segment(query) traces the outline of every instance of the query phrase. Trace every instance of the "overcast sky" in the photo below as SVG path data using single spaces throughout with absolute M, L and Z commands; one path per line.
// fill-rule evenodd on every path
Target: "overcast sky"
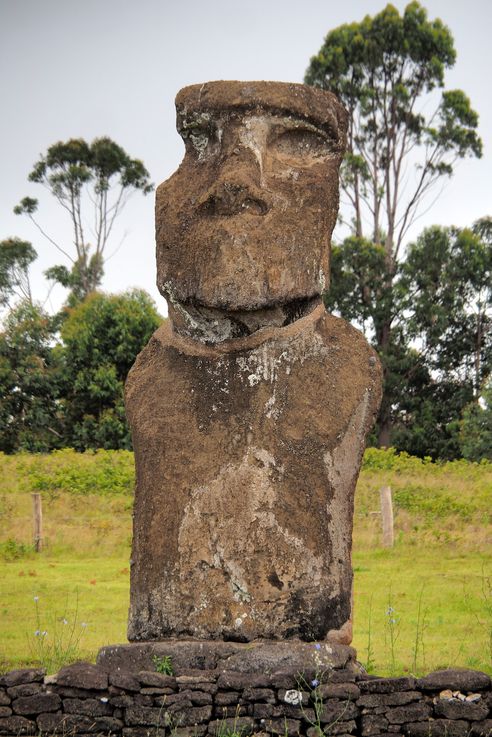
M 338 25 L 377 13 L 387 4 L 382 0 L 210 0 L 186 0 L 0 0 L 0 239 L 15 235 L 31 241 L 40 255 L 33 270 L 35 297 L 43 300 L 48 289 L 41 271 L 63 259 L 35 230 L 27 219 L 12 214 L 12 207 L 27 195 L 40 198 L 39 219 L 45 229 L 61 241 L 70 242 L 71 230 L 63 212 L 39 186 L 26 180 L 34 162 L 52 143 L 74 137 L 92 138 L 107 135 L 124 147 L 130 155 L 143 160 L 156 184 L 164 180 L 176 169 L 184 148 L 175 130 L 174 96 L 182 86 L 214 79 L 301 81 L 311 56 L 318 51 L 327 32 Z M 455 67 L 446 77 L 447 87 L 464 89 L 480 116 L 480 132 L 485 146 L 483 159 L 463 161 L 435 204 L 419 221 L 413 235 L 429 224 L 468 225 L 481 216 L 492 213 L 492 99 L 490 83 L 492 64 L 492 2 L 488 0 L 429 0 L 423 3 L 431 19 L 441 17 L 453 34 L 458 55 Z M 132 286 L 144 287 L 155 299 L 163 315 L 166 307 L 155 287 L 153 194 L 144 198 L 137 192 L 121 216 L 119 229 L 108 253 L 119 247 L 107 264 L 103 287 L 108 291 L 120 291 Z M 62 288 L 53 293 L 51 307 L 57 307 L 64 296 Z M 393 4 L 402 12 L 407 3 L 396 0 Z

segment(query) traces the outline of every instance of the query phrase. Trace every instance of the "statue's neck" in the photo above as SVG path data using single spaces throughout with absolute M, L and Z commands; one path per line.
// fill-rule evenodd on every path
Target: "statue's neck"
M 321 302 L 321 297 L 317 295 L 313 297 L 297 299 L 283 304 L 279 304 L 257 310 L 237 311 L 227 311 L 196 305 L 168 301 L 169 316 L 174 330 L 177 334 L 205 344 L 212 345 L 251 335 L 264 328 L 283 327 L 292 323 L 312 312 Z

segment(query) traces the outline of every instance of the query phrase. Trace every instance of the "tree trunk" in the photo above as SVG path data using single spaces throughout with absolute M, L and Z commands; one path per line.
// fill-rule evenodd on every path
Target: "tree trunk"
M 391 420 L 389 413 L 385 413 L 385 416 L 380 418 L 378 425 L 378 446 L 381 448 L 389 448 L 391 444 L 390 442 L 392 425 Z
M 377 333 L 377 342 L 376 349 L 379 355 L 383 365 L 383 396 L 378 419 L 378 446 L 384 448 L 390 447 L 390 439 L 392 427 L 391 414 L 391 397 L 388 396 L 387 387 L 387 379 L 388 369 L 385 363 L 385 356 L 390 343 L 391 333 L 391 323 L 390 319 L 386 319 L 381 324 Z

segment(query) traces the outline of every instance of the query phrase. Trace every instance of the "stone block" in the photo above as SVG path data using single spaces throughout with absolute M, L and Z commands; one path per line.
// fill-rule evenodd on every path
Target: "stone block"
M 374 694 L 372 693 L 386 694 L 395 692 L 414 691 L 416 686 L 416 680 L 412 677 L 399 677 L 397 678 L 374 678 L 367 680 L 362 680 L 358 682 L 358 685 L 362 694 Z
M 61 699 L 56 693 L 43 693 L 41 692 L 30 696 L 19 697 L 12 702 L 12 708 L 15 713 L 23 715 L 36 715 L 43 712 L 53 712 L 61 708 Z
M 267 688 L 245 688 L 242 693 L 242 700 L 249 702 L 264 702 L 274 704 L 276 700 L 275 692 L 271 689 Z
M 89 733 L 120 733 L 123 726 L 123 722 L 113 717 L 100 716 L 94 717 L 90 717 L 86 715 L 64 714 L 59 712 L 40 714 L 37 718 L 37 724 L 40 731 L 59 735 L 63 737 L 70 734 Z
M 353 702 L 346 700 L 344 701 L 340 700 L 332 699 L 324 703 L 323 703 L 320 715 L 320 721 L 324 724 L 337 721 L 347 721 L 359 716 L 359 709 Z
M 492 737 L 492 717 L 491 719 L 487 719 L 479 723 L 475 722 L 471 724 L 470 729 L 469 737 Z
M 126 690 L 124 691 L 138 692 L 141 686 L 140 681 L 136 678 L 134 674 L 122 672 L 109 672 L 109 683 L 118 688 Z
M 301 734 L 301 722 L 295 719 L 280 718 L 268 720 L 264 725 L 267 732 L 276 735 L 280 735 L 283 737 L 296 737 Z
M 240 716 L 214 720 L 210 722 L 208 726 L 208 734 L 213 735 L 218 735 L 221 731 L 227 733 L 227 729 L 231 732 L 235 731 L 244 736 L 253 734 L 255 727 L 254 718 L 247 716 Z
M 125 708 L 124 718 L 125 724 L 129 726 L 139 726 L 162 727 L 168 726 L 169 720 L 167 713 L 163 708 L 152 707 L 148 707 L 137 705 Z
M 37 733 L 37 728 L 36 723 L 22 716 L 13 715 L 4 718 L 0 718 L 0 734 L 13 735 L 16 737 L 22 735 L 31 735 Z
M 438 699 L 434 706 L 434 711 L 436 716 L 454 720 L 460 720 L 477 721 L 485 719 L 489 714 L 489 707 L 484 703 L 472 703 L 456 699 L 450 700 L 446 700 Z
M 82 689 L 101 690 L 106 690 L 108 687 L 108 673 L 100 666 L 84 662 L 80 662 L 67 666 L 61 669 L 57 676 L 57 682 L 58 686 L 73 687 Z
M 147 687 L 168 688 L 176 690 L 177 686 L 176 678 L 175 677 L 151 671 L 140 671 L 137 676 L 137 678 L 141 685 Z
M 446 689 L 456 690 L 468 692 L 483 690 L 491 688 L 491 680 L 489 676 L 483 672 L 465 669 L 447 669 L 434 672 L 422 678 L 417 681 L 417 687 L 422 690 L 427 691 L 440 691 Z
M 94 717 L 97 716 L 111 716 L 113 712 L 113 708 L 111 704 L 106 702 L 101 701 L 101 699 L 72 699 L 68 698 L 63 700 L 63 709 L 65 713 L 85 715 Z
M 46 672 L 45 669 L 33 668 L 29 669 L 20 669 L 11 671 L 2 676 L 3 685 L 8 688 L 22 684 L 35 683 L 42 682 Z
M 215 705 L 213 709 L 213 716 L 216 718 L 220 718 L 224 719 L 234 717 L 242 717 L 251 716 L 251 705 L 236 705 L 233 704 L 229 705 Z
M 387 732 L 388 725 L 388 721 L 384 715 L 378 715 L 368 714 L 362 716 L 360 721 L 361 729 L 360 733 L 362 737 L 372 737 L 373 735 L 377 735 L 381 732 Z
M 250 688 L 266 688 L 270 686 L 271 682 L 271 677 L 260 672 L 258 673 L 245 673 L 233 671 L 223 671 L 220 675 L 217 681 L 217 685 L 219 689 L 225 689 L 233 691 L 238 691 Z
M 382 706 L 399 706 L 423 699 L 421 692 L 415 691 L 404 691 L 385 694 L 381 693 L 369 694 L 362 695 L 357 701 L 357 705 L 361 707 L 372 708 Z
M 360 688 L 354 683 L 349 682 L 347 683 L 338 683 L 330 682 L 319 685 L 316 689 L 316 691 L 319 697 L 324 700 L 330 698 L 335 698 L 349 700 L 357 700 L 360 696 Z
M 29 683 L 16 685 L 11 687 L 7 689 L 7 693 L 11 699 L 13 699 L 25 696 L 31 696 L 42 691 L 43 689 L 43 685 L 40 681 L 35 683 Z
M 410 723 L 405 726 L 405 734 L 408 737 L 468 737 L 469 733 L 469 724 L 465 721 L 438 720 L 433 720 Z
M 427 720 L 431 715 L 431 709 L 429 705 L 423 702 L 416 702 L 392 708 L 388 708 L 385 713 L 387 719 L 391 725 L 420 721 L 418 720 Z
M 192 727 L 201 724 L 208 723 L 212 716 L 212 706 L 206 705 L 208 706 L 192 707 L 190 703 L 190 706 L 184 709 L 181 709 L 175 713 L 170 718 L 170 724 L 171 728 L 180 727 Z
M 241 693 L 238 691 L 219 691 L 215 697 L 215 704 L 221 706 L 219 705 L 224 705 L 239 704 L 241 696 Z

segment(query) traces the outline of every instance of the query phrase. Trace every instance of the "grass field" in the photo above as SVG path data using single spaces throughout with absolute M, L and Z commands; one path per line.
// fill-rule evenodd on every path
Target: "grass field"
M 492 464 L 470 464 L 463 461 L 437 465 L 383 451 L 368 450 L 358 485 L 354 525 L 354 642 L 360 661 L 377 674 L 420 673 L 447 666 L 470 667 L 492 672 Z M 82 657 L 92 659 L 101 645 L 125 641 L 128 600 L 133 472 L 131 453 L 102 452 L 81 456 L 67 450 L 50 456 L 0 456 L 0 668 L 4 670 L 42 661 L 53 671 L 64 662 Z M 389 483 L 394 493 L 396 542 L 393 549 L 383 549 L 380 542 L 379 487 Z M 45 548 L 39 555 L 31 547 L 31 491 L 40 491 L 43 497 Z

